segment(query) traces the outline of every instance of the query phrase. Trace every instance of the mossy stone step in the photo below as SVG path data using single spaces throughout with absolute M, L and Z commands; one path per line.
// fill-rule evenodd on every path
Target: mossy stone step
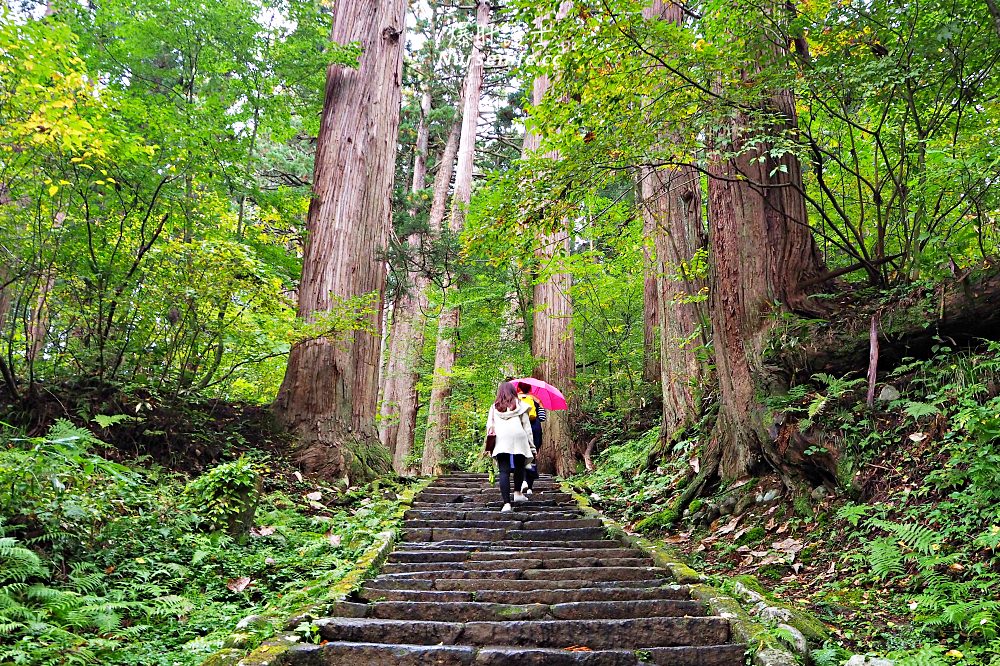
M 440 570 L 469 570 L 490 571 L 497 567 L 523 569 L 561 569 L 585 567 L 599 568 L 614 567 L 645 567 L 652 566 L 652 561 L 648 558 L 610 558 L 602 559 L 594 557 L 574 558 L 522 558 L 518 552 L 509 557 L 495 560 L 483 559 L 468 559 L 461 561 L 431 561 L 421 560 L 409 562 L 390 562 L 383 566 L 383 573 L 401 573 L 431 569 Z
M 577 518 L 554 520 L 498 520 L 495 516 L 491 519 L 406 519 L 403 523 L 403 528 L 478 528 L 493 529 L 500 525 L 507 529 L 536 530 L 561 529 L 591 527 L 602 527 L 602 523 L 599 519 Z
M 691 599 L 687 586 L 667 585 L 666 586 L 638 588 L 597 586 L 589 587 L 522 590 L 465 590 L 395 589 L 366 586 L 357 594 L 358 598 L 367 601 L 474 601 L 520 605 L 539 603 L 549 605 L 563 603 L 591 601 L 646 600 L 666 599 L 679 600 Z
M 326 618 L 315 621 L 320 636 L 327 641 L 383 642 L 431 645 L 469 645 L 473 646 L 520 645 L 555 648 L 577 645 L 595 649 L 611 649 L 626 645 L 661 647 L 723 644 L 729 641 L 729 624 L 725 619 L 716 617 L 653 617 L 647 618 L 579 620 L 530 620 L 454 622 L 443 622 L 408 620 L 388 620 L 361 618 Z
M 382 601 L 372 604 L 340 603 L 330 615 L 340 617 L 367 617 L 379 619 L 403 619 L 429 621 L 453 621 L 458 622 L 557 619 L 614 619 L 660 617 L 706 616 L 705 604 L 688 600 L 660 599 L 655 600 L 599 601 L 567 602 L 555 604 L 508 604 L 472 601 L 445 602 L 437 601 Z

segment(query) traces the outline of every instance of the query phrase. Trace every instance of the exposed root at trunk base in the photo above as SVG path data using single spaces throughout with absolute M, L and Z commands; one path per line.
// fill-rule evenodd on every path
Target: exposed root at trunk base
M 366 433 L 337 426 L 330 421 L 318 423 L 304 432 L 302 428 L 296 429 L 299 440 L 295 450 L 295 458 L 304 472 L 325 478 L 346 481 L 347 485 L 365 483 L 392 472 L 391 457 L 375 432 Z

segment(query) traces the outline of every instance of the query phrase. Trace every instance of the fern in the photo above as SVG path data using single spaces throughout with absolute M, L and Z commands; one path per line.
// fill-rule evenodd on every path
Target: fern
M 861 519 L 866 518 L 873 509 L 873 507 L 867 505 L 847 503 L 837 511 L 836 516 L 837 520 L 845 520 L 854 527 L 858 526 Z

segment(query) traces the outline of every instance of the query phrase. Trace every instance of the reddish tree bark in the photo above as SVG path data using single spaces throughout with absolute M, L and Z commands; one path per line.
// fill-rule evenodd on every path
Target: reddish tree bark
M 390 226 L 390 202 L 399 121 L 405 1 L 393 0 L 373 4 L 356 0 L 337 1 L 331 39 L 342 44 L 359 42 L 363 50 L 357 70 L 333 64 L 328 69 L 324 108 L 315 162 L 313 197 L 309 208 L 303 274 L 299 292 L 299 315 L 307 321 L 335 308 L 342 299 L 371 296 L 376 304 L 368 318 L 369 330 L 355 331 L 350 339 L 321 338 L 296 344 L 290 353 L 286 374 L 274 405 L 278 418 L 300 438 L 296 454 L 304 470 L 332 477 L 362 478 L 385 468 L 388 454 L 378 439 L 375 423 L 377 398 L 381 323 L 386 271 L 380 256 L 386 247 Z
M 696 253 L 707 245 L 703 222 L 700 176 L 694 167 L 643 168 L 640 189 L 645 237 L 653 241 L 652 262 L 648 268 L 653 274 L 646 277 L 647 301 L 654 304 L 658 335 L 659 359 L 657 380 L 661 383 L 663 402 L 662 438 L 667 442 L 679 430 L 691 424 L 700 412 L 699 385 L 704 376 L 704 369 L 697 355 L 697 347 L 706 341 L 707 318 L 695 299 L 705 287 L 705 281 L 691 273 L 690 264 Z M 664 0 L 654 0 L 644 12 L 645 19 L 682 23 L 684 16 L 680 6 Z M 648 294 L 650 281 L 653 285 L 653 294 Z
M 444 450 L 443 446 L 449 435 L 450 409 L 448 403 L 451 393 L 451 380 L 456 354 L 454 336 L 459 327 L 460 315 L 458 308 L 448 301 L 455 288 L 450 284 L 444 293 L 444 300 L 438 322 L 434 369 L 421 468 L 423 474 L 439 473 Z M 480 0 L 477 4 L 477 32 L 474 38 L 464 90 L 465 98 L 449 229 L 454 234 L 459 234 L 464 226 L 466 210 L 471 200 L 471 193 L 477 128 L 484 70 L 483 48 L 491 12 L 489 0 Z
M 716 145 L 725 145 L 732 157 L 717 158 L 709 167 L 709 210 L 712 263 L 711 314 L 716 363 L 720 384 L 720 410 L 712 444 L 722 478 L 731 479 L 752 473 L 765 461 L 777 470 L 782 471 L 781 454 L 775 449 L 759 398 L 769 377 L 763 366 L 764 347 L 781 307 L 799 310 L 809 307 L 802 285 L 825 273 L 808 224 L 799 160 L 789 152 L 775 159 L 766 143 L 747 148 L 748 117 L 734 113 L 727 137 L 715 137 Z M 775 120 L 768 129 L 771 136 L 795 133 L 797 125 L 793 94 L 788 90 L 776 90 L 764 104 Z M 785 50 L 775 45 L 771 56 L 765 51 L 763 57 L 784 57 Z
M 566 394 L 572 411 L 574 405 L 573 394 L 576 366 L 575 344 L 573 330 L 573 304 L 571 296 L 572 277 L 566 273 L 554 273 L 545 280 L 536 283 L 533 290 L 534 309 L 532 333 L 532 353 L 539 365 L 534 370 L 534 376 L 556 386 Z M 550 411 L 543 427 L 543 441 L 538 457 L 539 471 L 565 476 L 575 473 L 576 467 L 570 424 L 570 411 Z M 538 261 L 543 267 L 551 262 L 558 252 L 570 252 L 570 236 L 568 226 L 552 234 L 542 234 L 539 239 Z M 543 74 L 533 81 L 532 103 L 538 105 L 549 87 L 549 78 Z M 534 154 L 540 147 L 541 137 L 529 131 L 525 136 L 522 148 L 522 155 Z M 559 159 L 558 152 L 548 152 L 545 157 Z

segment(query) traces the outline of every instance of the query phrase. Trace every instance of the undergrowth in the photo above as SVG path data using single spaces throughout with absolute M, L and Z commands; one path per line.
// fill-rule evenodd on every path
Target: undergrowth
M 103 445 L 89 430 L 61 420 L 44 436 L 28 438 L 8 429 L 0 446 L 0 664 L 120 664 L 180 666 L 198 664 L 219 647 L 241 618 L 303 601 L 295 592 L 316 580 L 333 583 L 345 575 L 378 533 L 389 527 L 398 502 L 395 485 L 371 486 L 346 494 L 304 482 L 286 481 L 272 471 L 264 454 L 255 454 L 221 465 L 193 482 L 165 470 L 113 463 L 94 453 Z M 231 514 L 249 518 L 248 531 L 234 528 Z M 254 625 L 258 642 L 274 629 L 267 625 Z
M 865 404 L 866 383 L 857 378 L 820 375 L 770 402 L 771 411 L 784 413 L 807 435 L 822 433 L 853 472 L 833 498 L 812 501 L 815 515 L 796 514 L 789 505 L 770 515 L 767 532 L 784 523 L 781 537 L 765 538 L 748 528 L 718 532 L 731 518 L 724 516 L 707 527 L 683 521 L 672 540 L 718 574 L 741 569 L 773 581 L 770 585 L 801 603 L 808 602 L 833 629 L 835 638 L 812 652 L 816 664 L 841 665 L 855 652 L 879 654 L 894 659 L 897 666 L 961 664 L 1000 664 L 1000 429 L 1000 344 L 990 343 L 975 352 L 954 350 L 939 342 L 930 360 L 909 359 L 882 378 L 891 385 L 872 409 Z M 609 446 L 598 458 L 598 469 L 580 479 L 600 506 L 636 528 L 657 530 L 657 517 L 666 513 L 697 463 L 692 442 L 683 442 L 653 469 L 645 459 L 657 442 L 655 428 L 643 437 Z M 796 568 L 767 554 L 771 540 L 797 537 L 804 547 Z M 740 489 L 722 487 L 713 501 L 754 491 L 753 482 Z M 751 562 L 771 562 L 756 570 Z M 701 499 L 692 503 L 690 514 L 698 509 Z

